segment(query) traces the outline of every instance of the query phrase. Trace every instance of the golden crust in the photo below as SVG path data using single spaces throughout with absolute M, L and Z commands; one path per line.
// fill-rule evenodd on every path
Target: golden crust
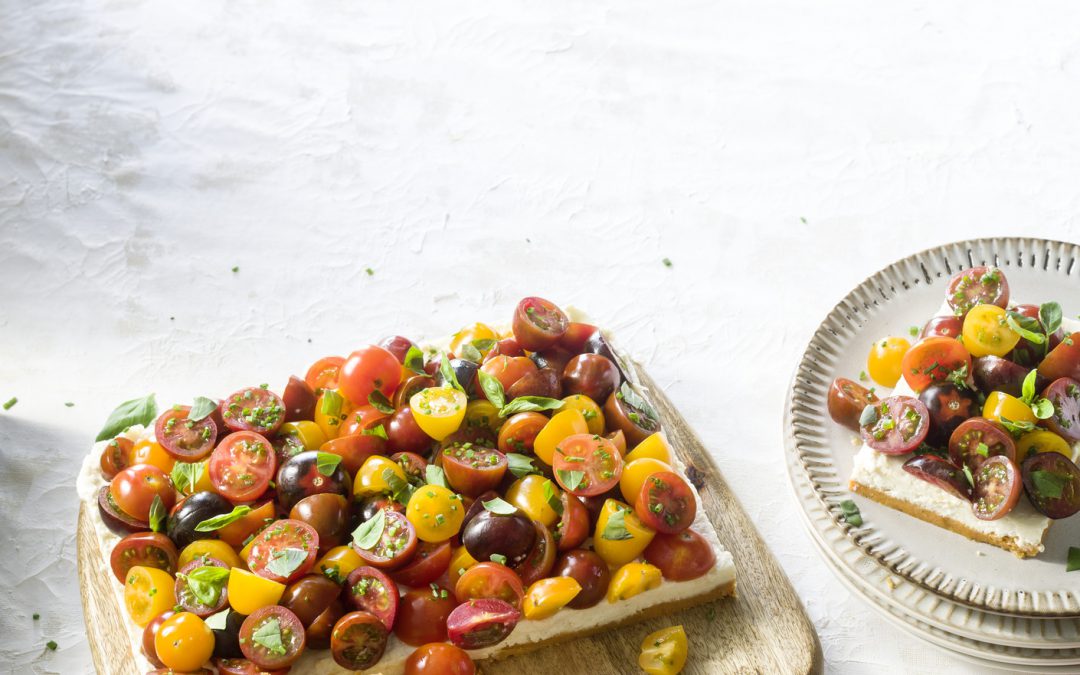
M 960 522 L 906 501 L 851 479 L 849 486 L 852 492 L 942 528 L 964 536 L 975 541 L 992 545 L 1011 552 L 1019 558 L 1035 557 L 1041 552 L 1039 546 L 1020 546 L 1012 536 L 1000 536 L 974 530 Z

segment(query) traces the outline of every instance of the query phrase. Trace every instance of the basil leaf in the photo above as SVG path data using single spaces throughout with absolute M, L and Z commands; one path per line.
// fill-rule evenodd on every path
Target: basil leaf
M 326 452 L 317 452 L 316 464 L 318 472 L 324 476 L 329 477 L 333 475 L 342 460 L 342 456 Z M 289 575 L 280 575 L 284 577 Z
M 424 366 L 424 357 L 422 351 L 414 345 L 411 345 L 405 355 L 404 362 L 404 367 L 417 374 L 422 375 L 427 375 Z
M 1062 496 L 1065 486 L 1069 482 L 1069 478 L 1060 474 L 1045 470 L 1035 470 L 1031 472 L 1031 478 L 1034 485 L 1039 494 L 1047 498 L 1056 499 Z
M 1033 369 L 1026 376 L 1022 384 L 1022 402 L 1029 405 L 1033 403 L 1036 394 L 1035 389 L 1036 378 L 1038 374 L 1037 370 Z
M 481 503 L 486 510 L 499 515 L 512 515 L 517 512 L 517 508 L 511 504 L 498 497 Z
M 272 654 L 279 656 L 284 656 L 287 652 L 282 639 L 280 624 L 278 618 L 274 617 L 261 624 L 252 634 L 252 641 L 268 650 Z
M 212 607 L 217 604 L 223 587 L 230 574 L 230 569 L 214 566 L 200 566 L 184 576 L 187 583 L 187 588 L 201 605 Z
M 322 414 L 335 420 L 339 420 L 341 417 L 344 400 L 338 391 L 329 389 L 323 391 L 320 409 Z
M 508 462 L 508 469 L 515 477 L 520 478 L 527 475 L 539 472 L 532 459 L 528 456 L 516 453 L 507 453 L 506 455 Z
M 561 500 L 558 494 L 556 494 L 553 483 L 549 480 L 545 480 L 543 486 L 543 495 L 549 507 L 561 516 L 563 514 L 564 508 Z
M 878 421 L 879 417 L 876 405 L 871 404 L 864 407 L 859 419 L 859 423 L 860 427 L 866 427 L 874 425 Z
M 634 537 L 627 529 L 625 523 L 626 511 L 620 507 L 617 507 L 614 513 L 609 517 L 601 537 L 606 540 L 615 541 L 628 540 Z
M 504 418 L 517 413 L 535 411 L 556 410 L 564 406 L 564 402 L 558 399 L 536 396 L 520 396 L 504 406 L 502 406 L 499 412 L 499 416 Z
M 505 396 L 503 387 L 501 383 L 497 378 L 482 370 L 478 370 L 477 373 L 481 387 L 487 399 L 497 408 L 503 408 L 505 405 Z
M 170 477 L 176 489 L 181 492 L 191 494 L 194 490 L 195 486 L 202 478 L 204 474 L 206 465 L 204 462 L 195 462 L 191 463 L 177 462 L 170 473 Z
M 974 479 L 970 469 L 968 465 L 965 462 L 962 466 L 962 470 L 965 477 L 970 487 L 974 487 Z
M 845 500 L 840 503 L 842 513 L 846 522 L 855 527 L 859 527 L 863 525 L 863 521 L 861 517 L 861 513 L 857 505 L 851 500 Z
M 493 348 L 498 341 L 494 339 L 477 339 L 472 341 L 471 345 L 481 352 L 486 352 Z
M 167 515 L 160 495 L 155 494 L 149 512 L 149 523 L 151 531 L 159 533 L 162 529 L 162 525 Z
M 385 394 L 383 394 L 380 390 L 376 389 L 368 397 L 368 402 L 378 410 L 386 414 L 394 414 L 396 410 Z
M 1022 421 L 1013 421 L 1001 415 L 1000 420 L 1001 424 L 1010 432 L 1015 435 L 1029 432 L 1036 429 L 1036 425 L 1030 422 Z
M 369 550 L 375 546 L 381 538 L 385 527 L 385 511 L 381 509 L 372 518 L 359 526 L 352 534 L 354 544 L 358 547 L 364 550 Z
M 979 442 L 977 446 L 976 445 L 976 450 L 978 454 L 984 457 L 988 457 L 989 448 L 987 444 L 983 442 Z
M 659 419 L 659 415 L 649 402 L 641 396 L 630 386 L 629 382 L 624 381 L 619 390 L 622 400 L 654 422 Z
M 205 619 L 206 626 L 214 630 L 226 630 L 226 621 L 230 610 L 227 607 L 226 609 Z
M 361 435 L 372 436 L 376 436 L 384 440 L 388 440 L 388 436 L 383 424 L 379 424 L 369 429 L 365 429 L 361 430 Z
M 196 525 L 194 530 L 198 532 L 209 532 L 218 530 L 238 520 L 248 514 L 252 509 L 248 506 L 235 506 L 230 513 L 216 516 L 203 521 Z
M 392 498 L 399 503 L 407 505 L 414 491 L 412 487 L 407 481 L 403 480 L 390 468 L 385 468 L 382 473 L 381 476 L 390 488 Z
M 1067 559 L 1066 572 L 1071 572 L 1080 569 L 1080 548 L 1074 547 L 1069 547 Z
M 449 489 L 449 486 L 445 477 L 445 473 L 442 468 L 434 464 L 428 464 L 426 468 L 425 478 L 428 485 L 437 485 Z
M 1033 412 L 1037 419 L 1042 420 L 1050 419 L 1054 415 L 1055 411 L 1053 402 L 1045 398 L 1039 397 L 1034 402 L 1031 407 Z
M 1061 327 L 1063 312 L 1059 303 L 1055 302 L 1049 302 L 1041 305 L 1039 312 L 1039 319 L 1045 331 L 1047 336 L 1053 335 Z
M 560 483 L 565 489 L 572 492 L 580 486 L 584 479 L 585 475 L 583 471 L 558 469 L 556 473 Z
M 188 420 L 198 422 L 212 414 L 217 407 L 217 402 L 209 398 L 201 396 L 197 396 L 194 400 L 193 404 L 188 413 Z
M 461 349 L 461 358 L 462 358 L 477 364 L 481 363 L 483 357 L 480 351 L 471 343 L 465 343 Z
M 154 393 L 142 398 L 129 400 L 122 403 L 113 410 L 103 427 L 96 437 L 95 441 L 109 440 L 130 427 L 139 424 L 147 426 L 157 418 L 157 407 Z
M 465 392 L 461 384 L 460 384 L 452 367 L 448 355 L 444 352 L 440 358 L 440 364 L 439 369 L 444 386 L 451 386 L 460 391 Z
M 307 552 L 301 549 L 290 547 L 282 550 L 274 551 L 266 566 L 268 570 L 281 577 L 288 577 L 293 574 L 307 558 Z
M 1046 340 L 1046 336 L 1040 332 L 1040 328 L 1037 320 L 1025 316 L 1013 311 L 1009 311 L 1006 315 L 1006 324 L 1015 333 L 1035 344 L 1043 344 Z

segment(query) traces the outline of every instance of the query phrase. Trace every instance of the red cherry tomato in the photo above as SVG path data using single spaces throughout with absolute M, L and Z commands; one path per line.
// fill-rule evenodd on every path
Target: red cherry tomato
M 957 467 L 966 465 L 974 472 L 986 458 L 998 455 L 1003 455 L 1016 462 L 1016 445 L 1012 437 L 1003 426 L 996 422 L 975 416 L 964 421 L 955 429 L 950 437 L 948 446 L 950 458 Z
M 176 494 L 168 477 L 160 468 L 146 464 L 139 464 L 120 471 L 110 483 L 110 493 L 113 503 L 128 516 L 140 521 L 147 522 L 149 518 L 149 513 L 155 497 L 160 497 L 166 513 L 170 511 L 175 504 Z
M 635 512 L 644 524 L 661 533 L 675 534 L 688 528 L 695 519 L 697 503 L 692 490 L 686 480 L 674 472 L 662 471 L 648 476 L 642 485 L 639 497 L 635 505 Z
M 1074 380 L 1080 380 L 1080 332 L 1074 332 L 1064 338 L 1060 344 L 1053 348 L 1040 364 L 1038 368 L 1039 374 L 1050 380 L 1056 380 L 1060 378 L 1070 378 Z
M 245 619 L 240 630 L 240 647 L 245 657 L 260 668 L 269 669 L 285 668 L 292 665 L 303 652 L 306 644 L 305 629 L 299 618 L 291 611 L 279 605 L 271 605 L 257 610 Z
M 345 358 L 338 356 L 327 356 L 318 360 L 309 367 L 305 377 L 306 384 L 315 392 L 328 389 L 337 389 L 340 371 L 345 362 Z
M 405 675 L 475 675 L 476 669 L 471 657 L 463 650 L 455 646 L 441 642 L 425 644 L 417 649 L 407 658 L 405 665 Z
M 130 466 L 130 454 L 134 444 L 129 438 L 117 437 L 108 442 L 103 451 L 100 462 L 101 470 L 105 478 L 111 480 L 122 470 Z
M 997 455 L 985 460 L 973 474 L 974 482 L 972 509 L 976 517 L 983 520 L 997 520 L 1008 514 L 1018 503 L 1022 490 L 1022 480 L 1019 469 L 1010 457 Z
M 410 407 L 407 406 L 396 411 L 385 426 L 385 430 L 388 435 L 387 448 L 390 452 L 400 452 L 404 451 L 422 453 L 428 450 L 433 439 L 424 432 L 417 423 Z
M 208 416 L 198 421 L 190 421 L 188 417 L 191 408 L 187 406 L 174 406 L 160 415 L 155 423 L 155 438 L 170 456 L 181 461 L 190 462 L 201 460 L 211 453 L 216 443 L 218 430 L 212 418 Z
M 549 575 L 555 563 L 557 548 L 554 536 L 549 528 L 538 520 L 532 520 L 536 535 L 532 547 L 525 559 L 513 569 L 520 577 L 523 584 L 527 586 Z
M 400 568 L 411 559 L 417 548 L 417 535 L 414 527 L 404 514 L 392 510 L 388 510 L 384 512 L 385 523 L 380 538 L 370 549 L 362 549 L 354 541 L 352 547 L 366 563 L 374 567 L 385 570 L 390 570 Z
M 447 638 L 446 619 L 458 604 L 452 593 L 438 586 L 413 589 L 407 592 L 401 597 L 396 621 L 394 627 L 394 633 L 402 642 L 414 646 L 418 646 L 432 642 L 444 642 Z
M 497 644 L 503 640 L 513 631 L 521 617 L 520 611 L 503 600 L 489 599 L 470 600 L 456 607 L 447 618 L 447 631 L 450 641 L 456 646 L 466 649 L 479 649 Z
M 647 562 L 659 568 L 665 579 L 676 581 L 685 581 L 699 578 L 708 572 L 716 563 L 715 553 L 707 541 L 691 528 L 676 534 L 657 534 L 644 552 L 644 557 Z
M 919 341 L 904 354 L 901 363 L 901 374 L 909 386 L 917 393 L 934 383 L 947 381 L 951 374 L 965 368 L 967 373 L 971 371 L 972 361 L 970 355 L 961 342 L 955 339 L 946 337 L 930 337 Z
M 380 341 L 378 346 L 385 349 L 395 356 L 399 362 L 404 365 L 405 359 L 410 349 L 416 345 L 410 340 L 402 336 L 389 336 Z
M 249 387 L 236 392 L 228 397 L 222 405 L 222 414 L 225 426 L 232 431 L 248 431 L 271 436 L 284 423 L 285 407 L 281 398 L 267 389 L 259 387 Z
M 920 340 L 924 338 L 939 336 L 941 337 L 956 338 L 962 334 L 963 320 L 955 316 L 940 316 L 930 319 L 924 326 L 919 336 Z
M 563 492 L 560 496 L 563 508 L 562 513 L 553 533 L 557 541 L 557 547 L 560 552 L 568 551 L 579 547 L 588 537 L 590 533 L 590 514 L 584 503 L 576 496 Z
M 211 604 L 205 604 L 192 593 L 187 575 L 201 567 L 215 567 L 229 570 L 229 565 L 216 558 L 208 556 L 198 556 L 182 567 L 176 576 L 174 591 L 176 602 L 184 610 L 204 619 L 225 609 L 228 605 L 228 596 L 227 585 L 222 585 L 218 594 Z
M 553 466 L 556 480 L 563 489 L 577 496 L 593 496 L 605 493 L 618 485 L 623 469 L 623 459 L 617 448 L 609 439 L 593 434 L 574 434 L 563 439 L 555 448 Z
M 390 352 L 378 346 L 371 345 L 354 351 L 342 365 L 339 380 L 340 391 L 355 407 L 369 404 L 369 396 L 377 390 L 387 397 L 392 396 L 401 379 L 402 366 L 396 357 Z
M 399 604 L 399 592 L 397 584 L 381 571 L 369 566 L 355 568 L 348 576 L 345 587 L 345 600 L 352 609 L 369 612 L 379 618 L 389 631 L 393 628 Z
M 175 544 L 164 534 L 149 532 L 140 532 L 123 537 L 111 551 L 110 562 L 113 573 L 122 584 L 126 581 L 128 571 L 134 566 L 152 567 L 164 570 L 172 574 L 176 573 L 178 554 Z
M 391 577 L 398 583 L 412 587 L 423 587 L 437 580 L 448 569 L 452 556 L 452 548 L 450 540 L 441 542 L 420 542 L 411 560 L 403 567 L 392 572 Z
M 454 589 L 454 593 L 459 602 L 485 598 L 495 598 L 505 601 L 517 609 L 521 608 L 524 595 L 524 588 L 521 578 L 512 570 L 504 565 L 493 562 L 480 562 L 465 571 L 460 577 Z
M 222 439 L 210 457 L 208 467 L 209 478 L 216 491 L 234 503 L 254 501 L 265 492 L 277 469 L 277 458 L 270 442 L 262 435 L 249 431 L 239 431 L 231 434 Z
M 168 610 L 155 617 L 145 628 L 143 634 L 141 648 L 142 652 L 150 662 L 156 666 L 161 667 L 164 665 L 157 656 L 155 642 L 156 636 L 161 626 L 167 619 L 176 614 L 175 610 Z
M 537 412 L 522 412 L 512 416 L 500 427 L 498 437 L 498 449 L 504 453 L 513 453 L 529 455 L 534 455 L 533 445 L 536 437 L 550 420 L 547 416 Z
M 568 318 L 554 303 L 538 297 L 525 297 L 516 307 L 512 323 L 512 329 L 517 343 L 524 349 L 531 351 L 542 351 L 554 345 L 567 331 L 569 324 Z
M 300 578 L 313 568 L 317 557 L 319 546 L 319 539 L 315 529 L 306 523 L 297 520 L 283 519 L 275 522 L 258 534 L 251 545 L 246 562 L 250 571 L 258 575 L 279 583 L 289 583 Z
M 385 650 L 389 635 L 387 628 L 378 617 L 368 612 L 354 611 L 345 615 L 335 624 L 331 637 L 331 649 L 335 662 L 344 668 L 351 670 L 364 670 L 373 666 L 380 660 Z
M 374 455 L 386 455 L 386 441 L 377 435 L 366 435 L 361 433 L 337 437 L 330 440 L 320 446 L 319 451 L 334 454 L 342 457 L 341 465 L 351 476 L 355 476 L 367 459 Z

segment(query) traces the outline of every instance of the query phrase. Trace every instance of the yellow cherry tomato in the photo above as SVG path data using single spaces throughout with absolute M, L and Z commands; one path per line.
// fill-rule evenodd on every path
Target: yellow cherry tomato
M 641 489 L 649 475 L 662 471 L 672 471 L 671 465 L 659 460 L 647 457 L 643 457 L 632 461 L 624 465 L 619 484 L 621 493 L 628 504 L 634 507 L 640 496 Z
M 533 620 L 542 620 L 554 615 L 576 597 L 582 589 L 579 582 L 572 577 L 565 577 L 560 576 L 541 579 L 530 585 L 525 594 L 523 605 L 523 612 L 526 619 Z
M 487 325 L 479 322 L 466 327 L 455 333 L 449 345 L 450 351 L 459 357 L 463 356 L 463 350 L 466 344 L 470 344 L 478 340 L 497 340 L 498 336 L 494 329 Z M 487 353 L 491 347 L 485 349 L 478 349 L 482 355 Z
M 128 571 L 124 591 L 125 606 L 131 619 L 140 627 L 144 627 L 157 616 L 175 605 L 174 580 L 169 573 L 161 569 L 141 566 L 134 566 Z
M 246 561 L 248 560 L 251 550 L 254 544 L 255 544 L 256 538 L 252 537 L 250 541 L 245 545 L 244 545 L 239 553 L 239 555 L 245 562 L 243 566 L 244 569 L 247 569 Z
M 610 566 L 621 566 L 639 557 L 655 536 L 655 531 L 641 522 L 630 506 L 613 499 L 607 499 L 601 509 L 593 539 L 593 549 Z
M 467 405 L 467 398 L 464 393 L 452 387 L 431 387 L 423 390 L 413 395 L 410 400 L 411 412 L 420 429 L 433 439 L 441 441 L 459 429 L 464 419 Z
M 605 427 L 605 419 L 602 410 L 598 404 L 589 397 L 581 394 L 566 397 L 562 399 L 564 403 L 562 410 L 576 409 L 580 411 L 587 424 L 588 429 L 588 433 L 600 435 L 604 433 Z
M 366 459 L 357 473 L 353 485 L 354 497 L 364 497 L 376 494 L 387 493 L 392 491 L 391 487 L 384 476 L 385 471 L 389 470 L 402 481 L 407 482 L 407 475 L 401 465 L 382 455 L 372 455 Z
M 190 612 L 180 612 L 165 620 L 159 628 L 154 639 L 154 645 L 157 656 L 166 667 L 178 672 L 191 672 L 200 670 L 212 655 L 215 643 L 214 634 L 201 618 Z
M 991 355 L 1002 357 L 1009 353 L 1017 344 L 1022 337 L 1008 326 L 1006 310 L 992 304 L 980 304 L 972 308 L 965 317 L 962 330 L 963 344 L 974 358 Z
M 556 446 L 568 436 L 579 434 L 589 433 L 588 425 L 580 410 L 573 408 L 562 410 L 554 415 L 535 437 L 533 447 L 535 455 L 548 465 L 552 464 Z
M 540 475 L 534 474 L 529 474 L 515 481 L 507 490 L 505 500 L 522 510 L 530 519 L 539 521 L 550 528 L 559 520 L 559 514 L 551 506 L 552 501 L 558 501 L 561 491 L 554 482 Z
M 642 641 L 638 664 L 648 675 L 675 675 L 680 672 L 685 665 L 688 652 L 688 646 L 686 634 L 682 626 L 678 625 L 659 630 L 650 634 Z
M 496 433 L 506 421 L 498 416 L 498 409 L 486 399 L 476 399 L 467 403 L 463 424 L 464 428 L 471 428 L 486 429 Z
M 356 409 L 338 390 L 325 390 L 318 396 L 315 407 L 314 421 L 328 441 L 338 437 L 344 422 Z
M 134 444 L 130 453 L 131 464 L 150 464 L 162 470 L 167 474 L 170 474 L 177 460 L 167 453 L 163 447 L 158 443 L 148 439 L 144 439 Z
M 1065 439 L 1050 431 L 1042 430 L 1037 430 L 1024 434 L 1017 442 L 1017 461 L 1021 462 L 1033 454 L 1044 452 L 1056 452 L 1072 459 L 1073 449 Z
M 304 420 L 300 421 L 288 422 L 281 425 L 278 435 L 290 435 L 297 438 L 306 450 L 317 450 L 325 443 L 329 440 L 320 426 L 316 422 Z
M 413 525 L 419 539 L 426 542 L 439 542 L 444 541 L 457 534 L 461 529 L 465 514 L 465 510 L 460 496 L 448 489 L 437 485 L 427 485 L 416 490 L 411 497 L 406 508 L 406 517 Z
M 352 571 L 365 564 L 359 555 L 351 546 L 343 545 L 332 548 L 323 555 L 316 563 L 314 570 L 342 585 Z
M 244 615 L 249 615 L 260 608 L 277 604 L 284 592 L 286 587 L 282 584 L 235 567 L 230 574 L 227 586 L 229 603 L 233 610 Z
M 670 465 L 672 464 L 672 451 L 671 446 L 662 432 L 656 432 L 647 437 L 626 455 L 625 460 L 628 463 L 637 459 L 649 457 L 660 461 Z
M 662 581 L 662 574 L 659 568 L 648 563 L 630 562 L 619 568 L 612 577 L 607 593 L 607 599 L 610 604 L 633 597 L 645 591 L 659 587 Z
M 231 568 L 236 567 L 246 570 L 246 566 L 233 548 L 226 542 L 215 539 L 203 539 L 194 541 L 182 550 L 178 558 L 177 569 L 182 568 L 197 557 L 208 556 L 221 561 Z
M 1030 407 L 1019 399 L 1003 392 L 995 391 L 988 394 L 983 410 L 983 417 L 1001 422 L 1006 419 L 1012 422 L 1023 422 L 1036 423 L 1037 419 Z
M 876 341 L 873 345 L 867 360 L 867 370 L 871 378 L 879 385 L 891 388 L 895 386 L 901 377 L 902 371 L 901 363 L 904 356 L 911 347 L 909 341 L 901 337 L 889 337 Z
M 448 570 L 450 588 L 455 588 L 458 581 L 463 573 L 470 568 L 478 563 L 471 555 L 464 546 L 460 546 L 453 551 L 450 564 Z

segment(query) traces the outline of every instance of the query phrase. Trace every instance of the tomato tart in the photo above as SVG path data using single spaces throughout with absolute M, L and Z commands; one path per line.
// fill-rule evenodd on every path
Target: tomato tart
M 202 396 L 159 412 L 152 396 L 123 403 L 114 411 L 83 465 L 77 484 L 104 553 L 100 573 L 112 577 L 137 657 L 152 672 L 469 673 L 476 660 L 509 656 L 733 594 L 735 567 L 701 508 L 700 498 L 665 435 L 661 419 L 598 328 L 542 298 L 528 297 L 519 303 L 506 330 L 473 323 L 443 343 L 423 346 L 398 335 L 341 356 L 323 357 L 277 392 L 265 384 L 245 387 L 223 398 Z M 643 648 L 641 659 L 648 672 L 676 673 L 685 657 L 685 635 L 675 626 Z
M 1032 305 L 1011 303 L 1009 284 L 1002 269 L 982 266 L 959 271 L 949 280 L 943 305 L 921 328 L 912 326 L 909 337 L 886 337 L 873 343 L 862 379 L 892 390 L 888 397 L 851 379 L 840 378 L 832 383 L 827 404 L 833 420 L 860 434 L 862 445 L 855 457 L 849 488 L 855 493 L 971 539 L 1007 550 L 1022 558 L 1039 555 L 1051 523 L 1080 511 L 1080 470 L 1074 462 L 1080 449 L 1080 322 L 1063 317 L 1059 303 Z M 854 503 L 845 503 L 845 518 L 857 526 L 862 521 Z

